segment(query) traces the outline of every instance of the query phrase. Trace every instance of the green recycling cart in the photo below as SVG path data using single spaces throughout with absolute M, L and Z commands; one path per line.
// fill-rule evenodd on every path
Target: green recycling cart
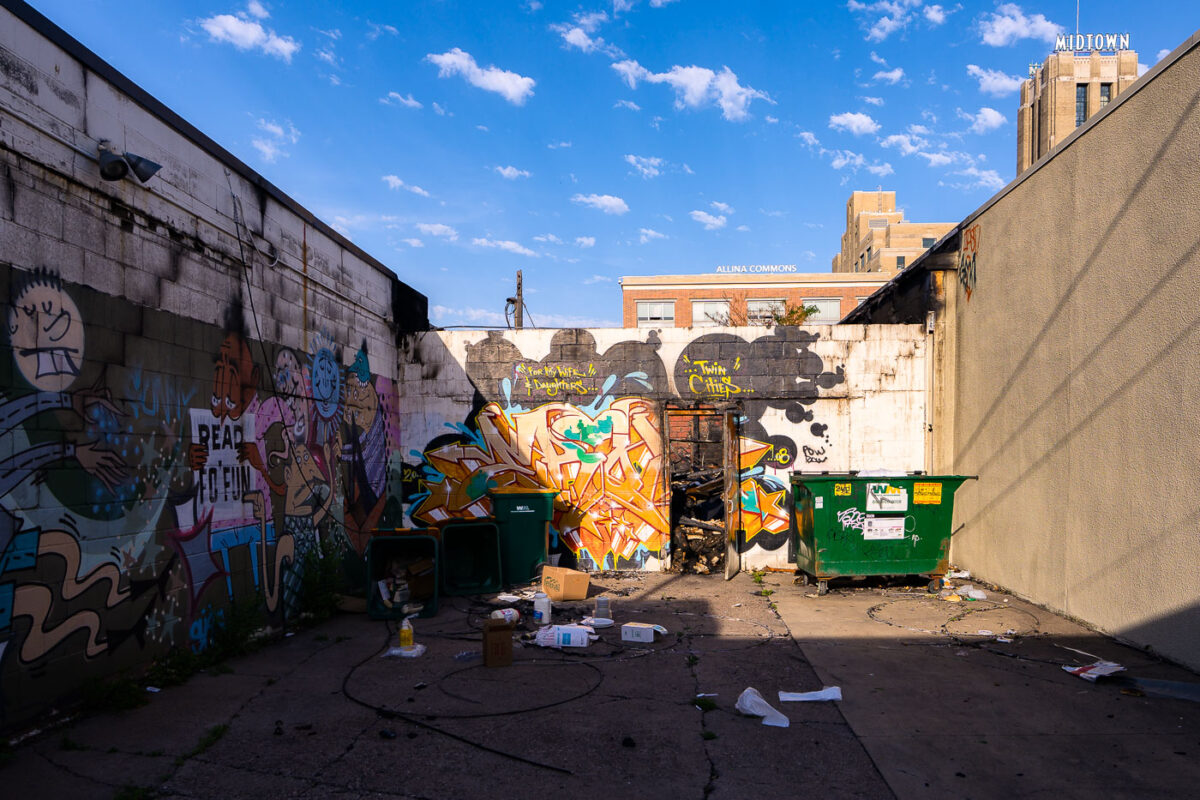
M 931 589 L 939 588 L 948 568 L 954 494 L 962 483 L 974 476 L 936 475 L 913 473 L 871 476 L 853 472 L 812 474 L 792 473 L 791 545 L 797 570 L 818 580 L 818 594 L 825 594 L 830 578 L 881 575 L 928 575 Z
M 504 584 L 508 585 L 529 582 L 537 576 L 537 567 L 547 562 L 550 524 L 553 517 L 553 504 L 558 490 L 542 490 L 519 487 L 499 487 L 488 489 L 500 535 L 500 554 Z

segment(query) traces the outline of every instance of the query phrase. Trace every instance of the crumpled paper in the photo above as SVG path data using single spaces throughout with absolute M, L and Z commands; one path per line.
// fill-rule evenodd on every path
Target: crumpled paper
M 750 716 L 762 717 L 764 725 L 786 728 L 790 725 L 788 718 L 769 704 L 756 689 L 749 687 L 742 692 L 737 701 L 735 707 L 738 712 Z

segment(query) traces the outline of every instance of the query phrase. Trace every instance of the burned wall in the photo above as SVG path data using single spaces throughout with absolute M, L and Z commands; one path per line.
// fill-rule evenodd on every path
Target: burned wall
M 804 328 L 526 330 L 478 332 L 431 332 L 412 336 L 406 348 L 413 360 L 401 366 L 401 425 L 407 445 L 405 516 L 412 525 L 433 525 L 447 519 L 490 514 L 488 487 L 517 486 L 558 490 L 553 530 L 561 548 L 587 569 L 658 568 L 669 536 L 670 506 L 664 408 L 733 408 L 738 424 L 746 566 L 783 565 L 787 556 L 789 471 L 924 467 L 924 334 L 917 326 L 816 326 Z
M 401 521 L 401 465 L 396 386 L 397 336 L 403 328 L 424 327 L 424 299 L 363 253 L 48 24 L 0 9 L 0 316 L 7 324 L 0 380 L 0 728 L 10 728 L 77 694 L 81 685 L 148 662 L 175 647 L 202 653 L 239 603 L 277 624 L 302 611 L 306 571 L 319 555 L 332 556 L 360 576 L 367 531 Z M 94 154 L 102 138 L 164 165 L 149 182 L 100 180 Z

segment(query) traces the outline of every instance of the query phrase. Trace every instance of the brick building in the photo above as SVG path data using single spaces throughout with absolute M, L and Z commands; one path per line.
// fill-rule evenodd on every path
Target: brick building
M 881 273 L 890 276 L 904 269 L 954 227 L 954 223 L 922 223 L 905 221 L 903 210 L 897 208 L 895 191 L 853 191 L 846 205 L 846 228 L 841 239 L 841 251 L 832 259 L 832 272 L 837 273 Z
M 816 305 L 819 313 L 808 321 L 814 324 L 831 324 L 837 322 L 888 280 L 891 274 L 782 273 L 764 271 L 768 269 L 784 269 L 768 265 L 744 267 L 748 272 L 685 275 L 629 276 L 621 278 L 624 327 L 713 327 L 723 323 L 756 325 L 771 317 L 774 311 L 782 309 L 788 304 Z

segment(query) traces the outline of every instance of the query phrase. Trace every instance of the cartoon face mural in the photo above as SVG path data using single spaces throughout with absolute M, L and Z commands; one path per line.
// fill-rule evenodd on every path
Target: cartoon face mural
M 14 299 L 8 314 L 8 329 L 14 359 L 22 375 L 38 390 L 52 392 L 65 390 L 79 374 L 84 352 L 84 332 L 82 320 L 76 304 L 63 289 L 59 277 L 45 270 L 35 271 Z
M 280 398 L 290 412 L 293 439 L 302 442 L 307 441 L 309 421 L 311 410 L 306 377 L 299 360 L 294 351 L 289 348 L 281 348 L 276 355 L 274 370 L 276 396 Z
M 237 332 L 231 332 L 223 340 L 215 361 L 211 402 L 212 414 L 219 419 L 238 420 L 254 399 L 257 391 L 259 370 L 253 361 L 248 343 Z

